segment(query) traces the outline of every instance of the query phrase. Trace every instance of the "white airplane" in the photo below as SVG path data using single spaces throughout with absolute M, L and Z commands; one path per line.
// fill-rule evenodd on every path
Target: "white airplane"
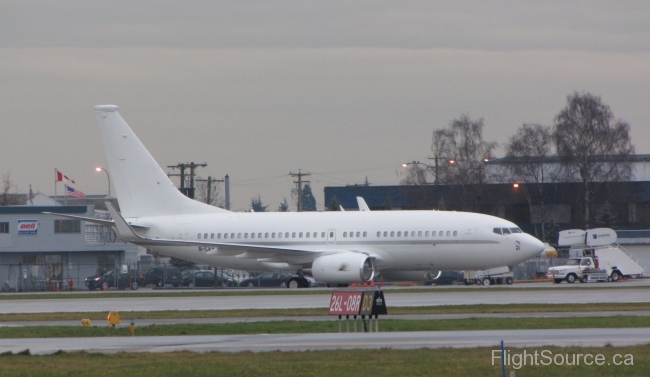
M 108 221 L 62 214 L 55 215 L 112 225 L 120 239 L 153 249 L 161 254 L 219 267 L 251 271 L 286 271 L 299 275 L 287 284 L 292 288 L 304 285 L 303 274 L 311 274 L 317 281 L 340 285 L 370 281 L 379 272 L 388 280 L 423 280 L 432 278 L 441 270 L 475 270 L 516 264 L 540 254 L 544 249 L 544 244 L 532 236 L 524 233 L 513 223 L 497 217 L 475 213 L 440 211 L 370 211 L 364 200 L 359 198 L 360 211 L 306 212 L 272 212 L 266 213 L 232 212 L 189 199 L 177 189 L 117 111 L 117 106 L 104 105 L 94 107 L 121 212 L 106 203 L 114 221 Z

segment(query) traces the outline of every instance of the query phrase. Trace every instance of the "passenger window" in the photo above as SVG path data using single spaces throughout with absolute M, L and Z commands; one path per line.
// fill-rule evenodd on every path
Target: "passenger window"
M 226 233 L 224 233 L 224 239 L 228 239 L 228 234 Z
M 302 238 L 303 236 L 303 232 L 300 232 L 299 234 L 299 238 Z
M 289 232 L 285 232 L 285 238 L 289 238 Z
M 347 237 L 347 232 L 343 232 L 343 236 L 344 238 Z
M 204 239 L 207 239 L 208 238 L 208 234 L 206 233 L 204 233 Z
M 367 237 L 367 232 L 364 231 L 363 233 L 363 237 Z
M 251 233 L 251 238 L 255 238 L 255 233 Z
M 421 237 L 422 235 L 422 231 L 419 231 L 418 233 L 418 237 Z
M 356 232 L 356 237 L 360 237 L 360 232 Z
M 332 232 L 330 232 L 329 237 L 332 238 L 334 237 L 334 233 Z
M 390 237 L 394 237 L 394 231 L 391 231 L 390 233 Z
M 377 237 L 381 237 L 381 233 L 379 230 L 377 233 Z
M 325 238 L 325 232 L 322 232 L 321 235 L 322 238 Z
M 317 238 L 318 235 L 317 232 L 313 232 L 313 238 Z
M 383 236 L 386 237 L 387 237 L 388 233 L 387 231 L 384 231 Z
M 408 231 L 405 231 L 404 233 L 404 237 L 408 237 L 409 234 Z
M 199 239 L 201 239 L 201 235 L 199 232 L 197 235 L 198 240 Z
M 446 231 L 446 236 L 450 236 L 450 231 Z
M 217 239 L 221 239 L 221 233 L 218 233 L 217 235 Z
M 215 233 L 211 233 L 211 237 L 209 238 L 214 239 L 215 237 Z
M 279 233 L 278 234 L 278 238 L 282 238 L 283 234 L 281 232 Z
M 264 234 L 264 238 L 269 238 L 269 233 L 268 232 Z
M 454 231 L 453 234 L 453 236 L 457 236 L 457 231 Z
M 415 237 L 415 231 L 412 231 L 411 233 L 411 237 Z
M 398 231 L 397 233 L 397 237 L 401 237 L 401 231 Z
M 258 238 L 262 238 L 262 233 L 258 233 Z
M 296 233 L 294 232 L 292 232 L 292 238 L 296 238 Z
M 426 231 L 425 233 L 425 237 L 429 237 L 429 231 Z
M 306 238 L 310 238 L 310 232 L 306 232 Z
M 248 233 L 245 233 L 244 236 L 244 238 L 248 238 Z
M 241 239 L 242 235 L 241 233 L 238 233 L 237 236 L 238 239 Z
M 443 231 L 439 231 L 439 234 L 438 234 L 441 238 L 443 236 L 444 232 Z
M 275 234 L 276 235 L 274 231 L 272 234 L 271 232 L 271 238 L 275 238 Z
M 496 234 L 502 235 L 502 233 L 501 228 L 494 228 L 493 231 Z
M 231 239 L 234 239 L 235 238 L 235 234 L 233 233 L 231 233 Z

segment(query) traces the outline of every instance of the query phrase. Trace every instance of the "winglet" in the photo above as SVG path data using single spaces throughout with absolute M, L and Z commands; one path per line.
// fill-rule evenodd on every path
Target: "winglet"
M 143 240 L 144 238 L 138 235 L 130 226 L 124 219 L 121 215 L 113 206 L 110 202 L 105 202 L 105 204 L 112 218 L 113 218 L 114 224 L 118 238 L 124 241 L 129 242 Z
M 363 198 L 361 197 L 356 197 L 360 211 L 370 211 L 370 210 L 367 204 Z

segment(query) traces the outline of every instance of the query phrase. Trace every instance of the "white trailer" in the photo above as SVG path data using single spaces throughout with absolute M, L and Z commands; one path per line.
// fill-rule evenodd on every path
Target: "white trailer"
M 490 269 L 474 271 L 464 271 L 465 283 L 467 285 L 473 284 L 487 286 L 495 284 L 503 284 L 504 282 L 509 285 L 513 283 L 514 279 L 514 274 L 508 266 L 499 267 Z

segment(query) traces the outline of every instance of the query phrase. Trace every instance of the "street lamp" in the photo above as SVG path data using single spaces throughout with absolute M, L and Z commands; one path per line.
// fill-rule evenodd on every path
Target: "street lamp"
M 110 186 L 110 178 L 108 172 L 105 168 L 99 167 L 98 166 L 95 170 L 98 172 L 102 171 L 102 170 L 106 172 L 108 183 L 108 197 L 110 197 L 111 196 L 110 191 L 111 193 Z

